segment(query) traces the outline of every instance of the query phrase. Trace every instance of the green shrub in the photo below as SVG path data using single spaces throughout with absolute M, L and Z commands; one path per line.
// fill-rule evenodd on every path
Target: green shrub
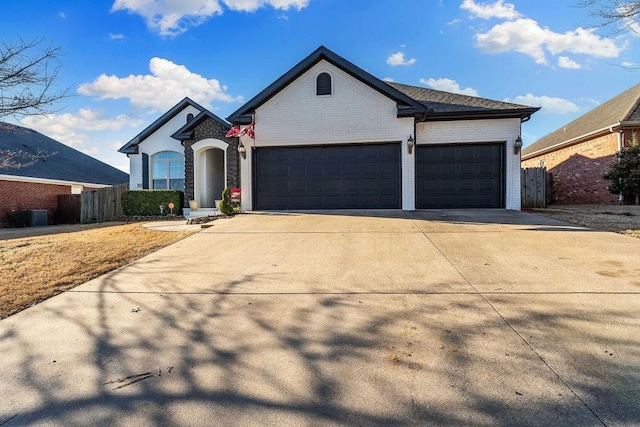
M 234 209 L 232 205 L 231 206 L 230 191 L 228 188 L 225 188 L 222 193 L 222 199 L 220 205 L 220 212 L 224 215 L 230 215 L 234 213 Z
M 184 198 L 184 192 L 173 190 L 138 190 L 136 191 L 127 191 L 123 193 L 121 200 L 125 215 L 161 215 L 161 210 L 160 206 L 163 206 L 162 213 L 166 215 L 172 213 L 168 206 L 170 202 L 174 204 L 173 214 L 178 215 L 182 215 L 182 209 Z

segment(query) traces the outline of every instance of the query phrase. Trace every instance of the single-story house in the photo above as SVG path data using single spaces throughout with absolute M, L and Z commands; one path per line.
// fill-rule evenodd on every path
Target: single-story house
M 220 199 L 224 187 L 234 188 L 239 185 L 239 165 L 238 138 L 229 138 L 225 136 L 232 126 L 189 98 L 185 98 L 118 150 L 127 155 L 130 161 L 130 189 L 175 189 L 185 192 L 185 204 L 192 200 L 197 201 L 200 209 L 215 208 L 215 200 Z
M 629 146 L 635 134 L 640 139 L 640 84 L 638 84 L 523 149 L 522 156 L 522 168 L 546 167 L 551 176 L 553 202 L 560 204 L 610 204 L 619 202 L 619 196 L 610 193 L 607 189 L 609 182 L 601 177 L 609 170 L 617 153 L 624 147 Z
M 520 167 L 521 123 L 528 120 L 537 108 L 401 84 L 382 81 L 324 47 L 320 47 L 259 93 L 227 118 L 233 125 L 246 126 L 254 123 L 255 139 L 248 134 L 239 137 L 245 153 L 240 163 L 243 210 L 279 210 L 356 208 L 375 209 L 494 208 L 520 209 Z
M 40 153 L 46 156 L 31 164 L 19 167 L 0 167 L 0 223 L 5 224 L 11 211 L 38 210 L 47 210 L 50 223 L 58 207 L 58 195 L 67 194 L 78 194 L 83 191 L 127 183 L 129 178 L 126 173 L 31 129 L 0 121 L 0 152 L 21 152 L 33 155 Z M 23 158 L 18 157 L 14 163 L 23 164 Z
M 242 210 L 370 209 L 481 208 L 520 209 L 520 169 L 521 123 L 528 120 L 539 108 L 382 81 L 324 47 L 320 47 L 228 117 L 234 128 L 187 97 L 119 150 L 130 157 L 130 188 L 184 188 L 186 200 L 196 200 L 201 207 L 212 207 L 223 187 L 241 187 Z M 226 137 L 230 129 L 240 130 L 240 137 Z

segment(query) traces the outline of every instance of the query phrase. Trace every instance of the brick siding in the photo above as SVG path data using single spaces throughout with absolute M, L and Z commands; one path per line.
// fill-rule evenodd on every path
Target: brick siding
M 8 225 L 8 219 L 7 215 L 13 210 L 20 211 L 20 210 L 45 209 L 49 211 L 49 223 L 53 223 L 53 219 L 57 208 L 57 196 L 60 194 L 71 194 L 71 185 L 59 185 L 36 183 L 0 180 L 0 226 L 4 226 Z
M 607 189 L 608 182 L 601 177 L 608 171 L 618 149 L 618 137 L 616 133 L 610 133 L 593 139 L 525 160 L 520 165 L 524 168 L 542 166 L 542 160 L 552 178 L 552 191 L 553 203 L 560 204 L 618 204 L 618 196 L 610 193 Z

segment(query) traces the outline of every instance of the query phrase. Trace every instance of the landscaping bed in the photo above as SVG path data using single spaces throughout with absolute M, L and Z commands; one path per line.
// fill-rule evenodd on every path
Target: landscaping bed
M 531 209 L 531 211 L 541 215 L 567 222 L 595 229 L 614 232 L 637 238 L 640 238 L 640 206 L 620 205 L 552 205 L 547 208 L 541 209 Z

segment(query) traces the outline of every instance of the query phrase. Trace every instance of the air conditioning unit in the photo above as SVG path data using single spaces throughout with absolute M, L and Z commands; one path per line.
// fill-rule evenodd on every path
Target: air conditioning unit
M 29 227 L 46 226 L 48 225 L 48 210 L 24 210 L 25 220 L 25 226 Z

